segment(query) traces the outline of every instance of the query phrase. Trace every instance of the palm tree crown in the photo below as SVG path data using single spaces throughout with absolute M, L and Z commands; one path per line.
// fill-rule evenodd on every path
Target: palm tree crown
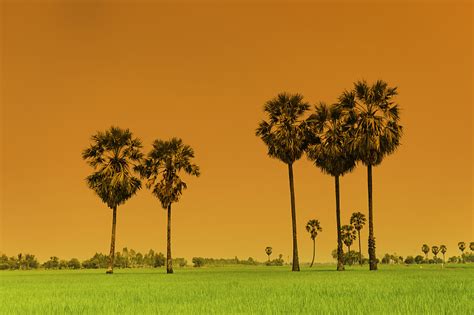
M 112 209 L 123 203 L 136 193 L 141 187 L 140 179 L 134 176 L 133 171 L 141 161 L 142 155 L 140 151 L 142 147 L 141 142 L 138 138 L 134 138 L 131 132 L 127 129 L 124 130 L 117 127 L 111 127 L 108 131 L 96 133 L 91 139 L 93 143 L 88 148 L 83 151 L 82 156 L 95 171 L 86 178 L 87 184 L 101 199 L 105 203 Z
M 268 154 L 269 156 L 280 160 L 287 164 L 291 164 L 297 160 L 300 159 L 308 144 L 307 127 L 306 121 L 302 118 L 310 107 L 308 103 L 303 101 L 303 96 L 299 94 L 280 93 L 274 98 L 265 103 L 264 110 L 268 117 L 268 121 L 261 121 L 255 135 L 259 136 L 268 147 Z
M 400 143 L 400 139 L 402 135 L 402 127 L 399 123 L 399 106 L 392 100 L 397 94 L 397 87 L 389 87 L 385 81 L 378 80 L 370 87 L 366 81 L 359 81 L 355 83 L 353 91 L 345 91 L 340 98 L 339 103 L 341 107 L 349 111 L 353 128 L 354 134 L 351 138 L 351 148 L 361 162 L 365 165 L 370 165 L 374 166 L 380 164 L 385 156 L 394 152 Z
M 355 239 L 356 239 L 356 232 L 353 226 L 351 225 L 343 225 L 341 228 L 341 232 L 343 241 L 346 246 L 350 247 Z
M 318 139 L 318 141 L 314 141 L 310 143 L 307 149 L 308 158 L 314 162 L 322 171 L 332 176 L 341 176 L 349 172 L 355 168 L 355 160 L 349 149 L 350 131 L 344 112 L 339 106 L 335 105 L 329 106 L 322 102 L 315 108 L 315 112 L 307 119 L 308 125 L 313 135 L 313 139 Z
M 463 253 L 466 248 L 466 243 L 464 242 L 460 242 L 458 243 L 458 247 Z
M 446 245 L 440 245 L 439 250 L 443 255 L 447 252 L 447 248 Z
M 188 187 L 179 176 L 179 172 L 184 171 L 187 175 L 200 176 L 200 168 L 191 162 L 194 157 L 194 151 L 190 146 L 183 144 L 182 140 L 177 138 L 173 138 L 168 141 L 155 140 L 153 144 L 153 148 L 146 157 L 142 165 L 138 168 L 142 177 L 147 180 L 146 185 L 160 201 L 164 210 L 173 203 L 179 201 L 183 191 Z
M 306 227 L 307 232 L 309 232 L 312 240 L 315 240 L 318 234 L 318 232 L 322 232 L 322 228 L 320 224 L 319 220 L 312 219 L 307 222 Z
M 358 231 L 360 231 L 366 223 L 366 218 L 364 214 L 360 212 L 356 212 L 352 214 L 350 220 L 350 224 L 354 226 L 354 228 Z

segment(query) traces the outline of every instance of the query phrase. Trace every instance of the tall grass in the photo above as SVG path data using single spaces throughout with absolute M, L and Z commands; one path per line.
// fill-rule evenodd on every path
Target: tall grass
M 0 314 L 29 314 L 72 313 L 76 314 L 121 313 L 149 314 L 154 313 L 190 313 L 223 314 L 248 313 L 365 314 L 474 314 L 473 296 L 474 288 L 474 265 L 463 268 L 443 268 L 439 266 L 414 266 L 386 266 L 375 272 L 370 272 L 365 268 L 353 267 L 344 272 L 336 272 L 333 266 L 317 266 L 311 269 L 305 268 L 299 273 L 290 272 L 288 266 L 282 267 L 248 266 L 195 269 L 191 268 L 178 269 L 175 274 L 167 275 L 163 269 L 140 269 L 116 270 L 115 275 L 105 275 L 104 270 L 52 271 L 5 271 L 0 273 L 1 283 L 1 293 Z

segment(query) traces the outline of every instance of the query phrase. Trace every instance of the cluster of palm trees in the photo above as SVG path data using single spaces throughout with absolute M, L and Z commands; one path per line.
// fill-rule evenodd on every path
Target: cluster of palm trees
M 397 88 L 388 86 L 386 82 L 379 80 L 370 86 L 365 80 L 356 82 L 353 88 L 342 93 L 335 104 L 331 105 L 320 103 L 316 106 L 314 112 L 309 115 L 310 105 L 300 94 L 281 93 L 264 104 L 264 111 L 268 117 L 259 124 L 256 133 L 268 147 L 268 155 L 281 161 L 287 165 L 289 177 L 293 246 L 292 271 L 299 271 L 299 265 L 296 226 L 296 211 L 294 187 L 293 165 L 305 154 L 322 171 L 334 177 L 335 184 L 336 206 L 337 254 L 338 259 L 337 270 L 344 270 L 340 214 L 340 177 L 352 171 L 358 162 L 367 167 L 369 236 L 368 241 L 370 270 L 377 270 L 373 216 L 372 187 L 372 168 L 380 164 L 386 156 L 394 152 L 400 143 L 403 128 L 399 123 L 399 107 L 393 100 L 397 93 Z
M 437 260 L 437 256 L 439 252 L 441 252 L 443 256 L 443 262 L 445 262 L 445 254 L 447 251 L 447 247 L 446 245 L 442 245 L 438 246 L 435 245 L 430 248 L 430 246 L 426 244 L 423 244 L 421 249 L 422 251 L 425 255 L 425 260 L 428 261 L 428 255 L 430 251 L 430 249 L 433 254 L 435 263 Z
M 188 175 L 197 176 L 201 175 L 199 167 L 193 163 L 194 151 L 190 146 L 184 144 L 181 139 L 175 138 L 165 141 L 156 139 L 151 150 L 146 156 L 141 152 L 142 142 L 132 134 L 129 129 L 123 129 L 116 127 L 112 127 L 104 132 L 99 132 L 91 137 L 92 142 L 88 148 L 83 151 L 82 156 L 94 170 L 86 179 L 87 184 L 112 211 L 112 226 L 111 241 L 108 267 L 106 273 L 111 274 L 114 266 L 116 229 L 117 207 L 123 204 L 138 192 L 144 179 L 146 186 L 159 200 L 163 208 L 167 210 L 167 257 L 166 261 L 167 273 L 173 273 L 171 251 L 171 204 L 178 202 L 183 192 L 187 187 L 179 175 L 183 172 Z
M 421 251 L 425 254 L 425 258 L 427 262 L 428 260 L 428 255 L 430 251 L 433 253 L 434 259 L 436 262 L 438 253 L 441 252 L 443 256 L 443 262 L 445 262 L 445 253 L 447 252 L 447 248 L 446 245 L 440 245 L 439 247 L 435 245 L 430 248 L 430 246 L 426 244 L 422 244 Z M 465 251 L 467 247 L 465 242 L 461 241 L 462 242 L 458 242 L 458 247 L 461 252 L 461 257 L 464 257 L 464 251 Z M 470 246 L 469 246 L 471 251 L 474 251 L 474 242 L 470 242 Z

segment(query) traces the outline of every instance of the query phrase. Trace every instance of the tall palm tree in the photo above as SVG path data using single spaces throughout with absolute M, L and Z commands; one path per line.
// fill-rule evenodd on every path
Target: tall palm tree
M 351 130 L 347 124 L 346 116 L 339 106 L 335 105 L 328 106 L 324 103 L 321 103 L 315 107 L 315 112 L 308 119 L 308 125 L 313 139 L 319 139 L 318 143 L 313 143 L 308 146 L 307 151 L 308 158 L 318 167 L 324 172 L 334 177 L 335 184 L 336 217 L 337 239 L 337 270 L 341 271 L 344 270 L 342 241 L 341 235 L 340 204 L 340 193 L 339 178 L 345 174 L 353 170 L 355 166 L 355 160 L 348 148 L 348 141 L 351 135 Z
M 428 259 L 428 254 L 430 250 L 430 248 L 427 244 L 423 244 L 422 247 L 422 249 L 421 249 L 424 254 L 425 254 L 426 258 L 427 261 Z
M 359 250 L 359 264 L 362 265 L 361 243 L 360 232 L 363 227 L 366 223 L 366 218 L 364 214 L 360 212 L 356 212 L 351 215 L 350 222 L 350 224 L 353 225 L 358 234 Z
M 266 246 L 265 251 L 268 257 L 268 262 L 270 262 L 270 257 L 272 253 L 272 247 L 267 247 Z
M 432 246 L 431 250 L 434 256 L 434 260 L 436 264 L 437 258 L 437 254 L 438 254 L 440 249 L 439 248 L 438 246 Z
M 268 115 L 268 120 L 261 121 L 255 135 L 259 136 L 268 147 L 268 156 L 278 159 L 286 164 L 288 168 L 290 192 L 292 225 L 293 251 L 292 271 L 300 271 L 299 265 L 297 239 L 297 232 L 296 213 L 293 172 L 293 164 L 301 158 L 308 144 L 309 140 L 307 136 L 307 124 L 303 117 L 310 107 L 308 103 L 303 101 L 303 96 L 299 94 L 280 93 L 274 98 L 266 102 L 264 106 L 264 112 Z
M 117 207 L 125 202 L 134 195 L 141 187 L 140 179 L 134 176 L 134 171 L 141 161 L 142 155 L 140 151 L 142 147 L 141 142 L 138 138 L 134 138 L 131 132 L 127 129 L 121 129 L 117 127 L 112 127 L 104 132 L 99 132 L 91 137 L 92 143 L 89 148 L 85 149 L 82 154 L 83 159 L 94 169 L 94 172 L 86 178 L 87 184 L 112 211 L 112 231 L 108 267 L 106 273 L 112 274 L 114 265 L 115 255 L 116 221 L 117 211 Z
M 180 178 L 180 172 L 197 177 L 201 174 L 198 166 L 192 162 L 194 155 L 194 151 L 189 145 L 185 145 L 181 139 L 173 138 L 167 141 L 159 140 L 154 141 L 152 150 L 148 154 L 144 161 L 139 168 L 142 178 L 146 179 L 146 185 L 159 200 L 162 206 L 167 212 L 167 262 L 166 260 L 167 273 L 173 273 L 171 251 L 171 208 L 172 204 L 178 202 L 183 192 L 187 187 L 186 183 Z
M 349 264 L 352 264 L 352 261 L 350 251 L 350 247 L 352 246 L 353 242 L 356 238 L 356 232 L 353 226 L 351 225 L 343 225 L 341 228 L 341 233 L 344 244 L 348 247 L 348 252 Z
M 319 220 L 312 219 L 307 222 L 306 227 L 307 232 L 311 233 L 310 234 L 310 236 L 313 242 L 313 250 L 312 261 L 310 267 L 312 267 L 314 262 L 315 256 L 315 240 L 319 232 L 322 232 L 322 228 L 320 224 Z
M 372 167 L 378 165 L 382 162 L 384 157 L 394 152 L 399 145 L 402 134 L 402 127 L 399 123 L 399 109 L 398 105 L 394 103 L 393 99 L 397 94 L 397 88 L 388 86 L 386 82 L 379 80 L 369 87 L 366 81 L 359 81 L 355 83 L 352 91 L 345 91 L 340 97 L 340 103 L 342 107 L 350 111 L 353 123 L 354 135 L 351 139 L 351 148 L 354 152 L 357 158 L 367 167 L 368 189 L 368 206 L 369 236 L 368 241 L 370 270 L 377 270 L 377 263 L 375 245 L 372 192 Z
M 440 245 L 439 251 L 442 253 L 443 257 L 443 263 L 445 263 L 445 253 L 447 252 L 447 248 L 446 245 Z

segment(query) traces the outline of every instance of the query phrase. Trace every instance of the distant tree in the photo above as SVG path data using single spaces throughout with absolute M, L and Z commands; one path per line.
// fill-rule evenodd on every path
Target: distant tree
M 424 261 L 424 257 L 420 255 L 417 255 L 415 258 L 415 262 L 418 264 L 422 264 Z
M 473 251 L 474 251 L 474 242 L 470 242 L 470 250 Z
M 192 260 L 193 266 L 196 267 L 202 267 L 204 264 L 204 258 L 200 257 L 193 257 Z
M 69 269 L 80 269 L 81 267 L 81 265 L 78 259 L 77 258 L 73 258 L 70 260 L 69 261 L 67 265 Z
M 23 254 L 21 263 L 22 265 L 22 269 L 30 270 L 31 269 L 36 269 L 39 267 L 39 263 L 35 257 L 35 255 L 29 254 L 28 253 L 24 255 Z
M 414 264 L 415 262 L 415 258 L 412 256 L 407 256 L 405 259 L 405 264 Z
M 265 251 L 268 257 L 268 262 L 270 262 L 270 257 L 272 253 L 272 247 L 267 247 L 266 246 Z
M 352 130 L 349 125 L 345 113 L 339 106 L 335 105 L 328 106 L 324 102 L 315 107 L 315 112 L 307 120 L 312 136 L 309 138 L 314 139 L 307 149 L 308 158 L 319 168 L 324 172 L 334 177 L 335 187 L 336 215 L 337 240 L 338 256 L 337 270 L 341 271 L 345 269 L 342 261 L 343 255 L 341 229 L 340 210 L 340 187 L 339 178 L 352 171 L 355 167 L 355 158 L 349 149 L 349 140 L 352 136 L 350 132 Z
M 447 252 L 447 248 L 446 245 L 440 245 L 439 251 L 442 253 L 443 257 L 443 263 L 447 262 L 445 260 L 445 253 Z
M 59 258 L 55 256 L 51 256 L 49 260 L 42 264 L 45 269 L 58 269 L 60 264 L 59 262 Z
M 291 207 L 293 248 L 293 254 L 292 271 L 300 271 L 299 263 L 297 239 L 297 232 L 296 211 L 294 185 L 293 170 L 293 164 L 301 158 L 308 144 L 307 129 L 307 124 L 304 118 L 305 113 L 309 110 L 310 106 L 307 102 L 303 101 L 303 96 L 299 94 L 280 93 L 274 98 L 266 102 L 264 106 L 264 111 L 268 117 L 268 121 L 265 120 L 261 121 L 256 131 L 256 136 L 259 136 L 268 147 L 268 154 L 271 158 L 275 158 L 285 163 L 288 167 Z
M 198 177 L 200 174 L 199 166 L 193 163 L 194 155 L 194 151 L 189 145 L 185 145 L 181 139 L 173 138 L 167 141 L 160 140 L 158 139 L 154 141 L 152 150 L 148 154 L 142 165 L 139 167 L 142 178 L 147 180 L 146 185 L 159 200 L 163 209 L 167 209 L 167 261 L 166 265 L 167 269 L 167 273 L 173 273 L 171 251 L 171 208 L 172 204 L 178 202 L 183 192 L 187 187 L 186 183 L 180 178 L 180 173 L 183 172 L 189 175 Z
M 391 259 L 391 255 L 387 253 L 386 253 L 382 259 L 381 262 L 383 264 L 390 264 Z
M 353 225 L 358 234 L 359 250 L 359 261 L 360 265 L 362 265 L 362 261 L 361 244 L 360 232 L 363 227 L 366 223 L 366 218 L 364 214 L 360 212 L 356 212 L 351 215 L 350 222 L 350 224 Z
M 0 270 L 6 270 L 10 268 L 8 256 L 6 254 L 2 254 L 0 257 Z
M 85 149 L 81 155 L 94 170 L 93 174 L 89 175 L 86 179 L 88 185 L 112 211 L 112 230 L 109 260 L 107 274 L 113 274 L 115 248 L 116 226 L 116 219 L 117 207 L 124 203 L 134 195 L 141 188 L 141 183 L 139 179 L 133 175 L 133 169 L 139 164 L 142 157 L 140 150 L 142 146 L 139 138 L 134 138 L 132 134 L 128 129 L 124 130 L 117 127 L 112 127 L 104 132 L 99 132 L 91 137 L 92 143 L 89 148 Z
M 353 226 L 351 225 L 343 225 L 341 228 L 341 233 L 342 239 L 344 243 L 348 248 L 348 252 L 351 252 L 350 248 L 356 238 L 356 232 Z M 352 265 L 352 261 L 353 260 L 349 261 L 349 265 Z
M 431 250 L 434 256 L 434 260 L 436 263 L 437 259 L 437 255 L 439 252 L 439 247 L 437 246 L 432 246 Z
M 352 91 L 345 91 L 339 99 L 339 102 L 344 109 L 350 111 L 350 116 L 353 117 L 352 122 L 354 137 L 350 137 L 351 141 L 350 146 L 356 157 L 359 160 L 367 167 L 368 189 L 368 210 L 369 232 L 368 242 L 370 270 L 377 270 L 374 230 L 373 223 L 372 184 L 372 167 L 378 165 L 383 161 L 384 157 L 394 152 L 399 145 L 402 134 L 402 127 L 399 123 L 399 107 L 393 100 L 397 93 L 397 87 L 389 87 L 387 83 L 381 80 L 377 80 L 373 85 L 368 85 L 366 81 L 359 81 L 355 83 Z
M 425 254 L 426 258 L 427 261 L 428 259 L 428 254 L 430 250 L 430 248 L 427 244 L 423 244 L 422 249 L 421 249 L 424 254 Z
M 315 240 L 319 232 L 322 232 L 322 228 L 320 224 L 319 220 L 312 219 L 307 222 L 306 227 L 307 232 L 310 233 L 310 238 L 312 239 L 313 243 L 313 250 L 312 261 L 310 267 L 312 267 L 314 262 L 315 256 Z
M 156 254 L 154 258 L 154 267 L 160 267 L 165 266 L 166 260 L 166 259 L 163 253 L 159 252 L 161 253 Z
M 68 267 L 68 261 L 64 259 L 61 259 L 59 262 L 59 269 L 67 269 Z
M 448 261 L 450 263 L 456 263 L 460 262 L 460 258 L 456 256 L 453 256 L 449 258 Z
M 464 252 L 466 248 L 466 243 L 464 242 L 459 242 L 458 245 L 458 247 L 462 253 L 461 256 L 462 258 L 464 254 Z M 463 262 L 465 262 L 465 259 L 463 258 Z

